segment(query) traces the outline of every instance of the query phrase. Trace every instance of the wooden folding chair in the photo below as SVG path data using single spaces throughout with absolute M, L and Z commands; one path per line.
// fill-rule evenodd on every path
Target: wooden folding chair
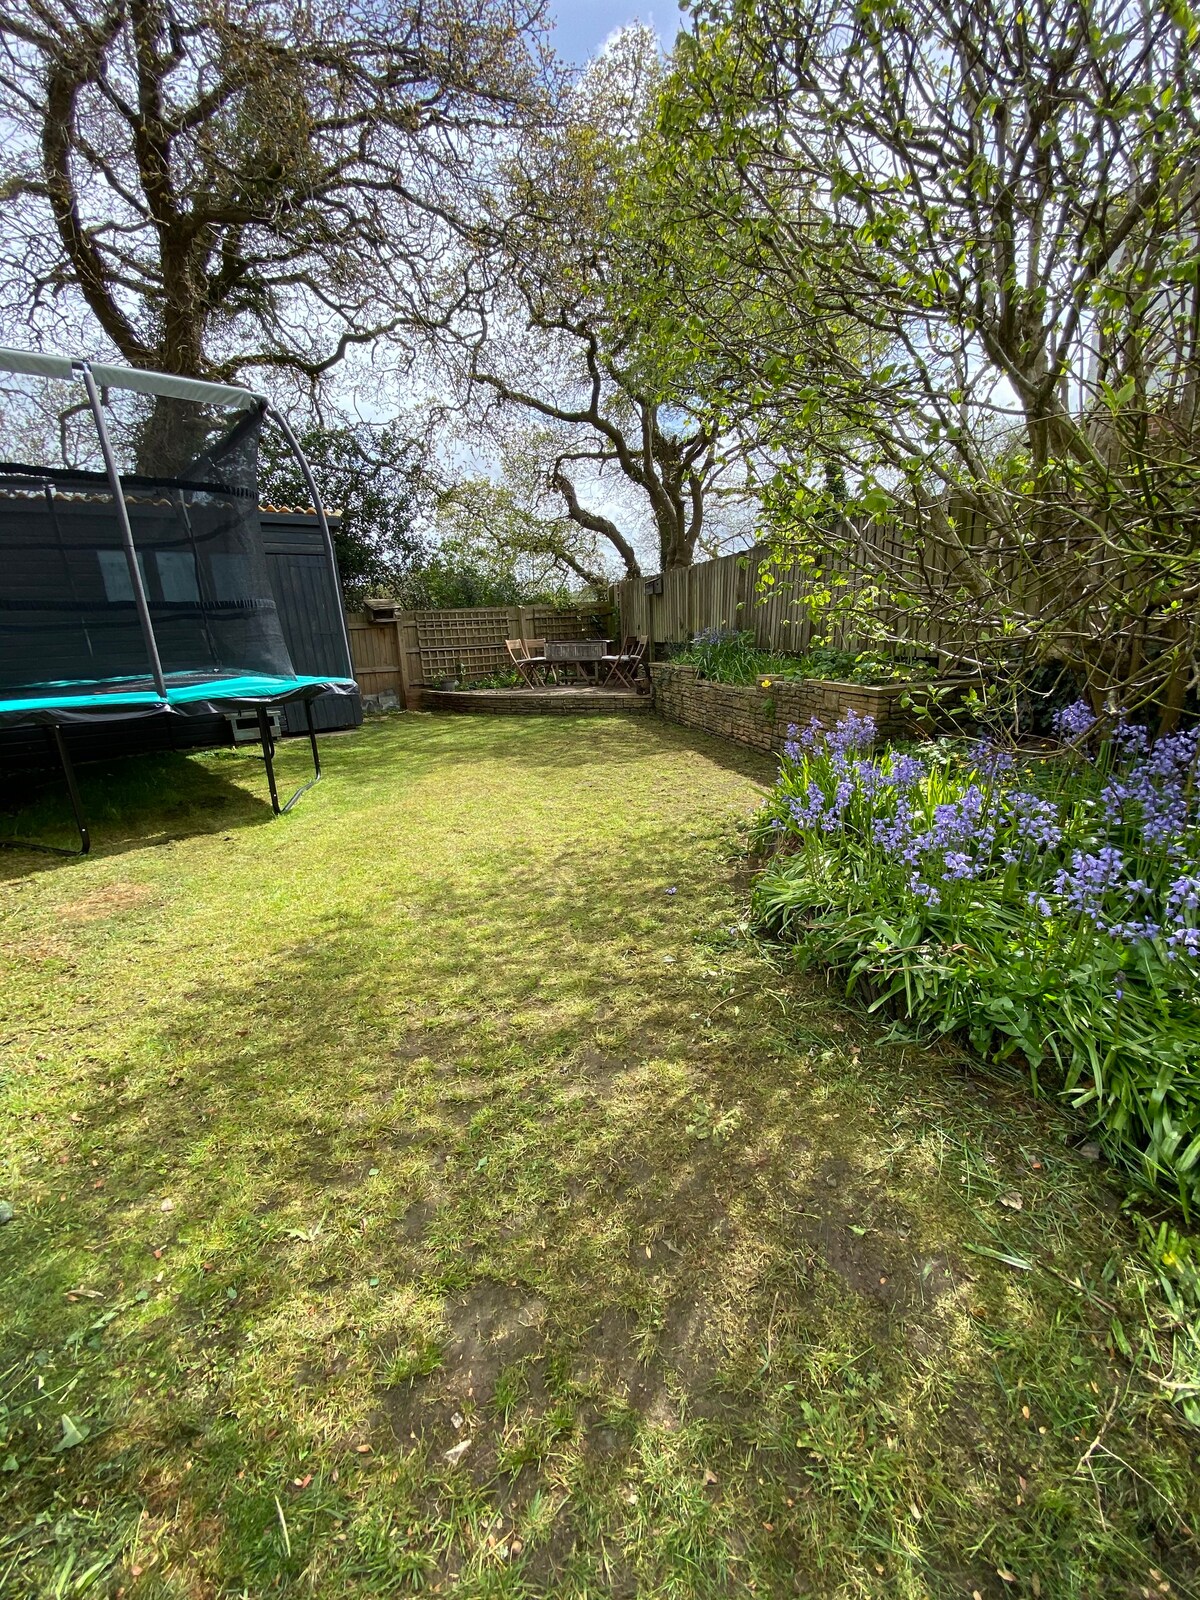
M 624 640 L 620 652 L 614 656 L 604 656 L 601 661 L 609 667 L 602 686 L 621 685 L 630 692 L 642 692 L 637 680 L 648 646 L 648 636 L 627 636 Z
M 544 651 L 544 641 L 530 641 L 506 639 L 505 643 L 511 662 L 528 688 L 539 686 L 538 674 L 546 665 L 545 657 L 535 651 L 539 644 Z

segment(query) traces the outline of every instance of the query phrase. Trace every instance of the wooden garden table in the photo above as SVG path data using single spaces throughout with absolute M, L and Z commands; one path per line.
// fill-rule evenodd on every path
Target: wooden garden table
M 545 658 L 549 666 L 570 665 L 576 666 L 584 678 L 595 682 L 598 677 L 599 663 L 607 652 L 609 641 L 602 639 L 547 641 L 545 647 Z

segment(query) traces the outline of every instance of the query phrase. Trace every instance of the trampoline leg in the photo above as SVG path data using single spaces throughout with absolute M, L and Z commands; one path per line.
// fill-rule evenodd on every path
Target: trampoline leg
M 305 700 L 305 705 L 307 729 L 313 760 L 315 776 L 313 782 L 319 781 L 322 775 L 316 732 L 313 720 L 311 700 Z
M 278 816 L 289 812 L 299 798 L 319 781 L 322 775 L 316 732 L 312 716 L 311 701 L 306 701 L 305 706 L 308 737 L 314 763 L 314 777 L 298 788 L 288 800 L 280 805 L 276 777 L 273 764 L 274 744 L 268 712 L 260 707 L 257 712 L 259 730 L 273 811 Z
M 277 815 L 281 814 L 281 810 L 273 762 L 274 744 L 268 711 L 259 706 L 257 713 L 259 731 L 273 812 Z
M 283 812 L 288 812 L 301 796 L 321 779 L 322 775 L 316 732 L 313 720 L 311 700 L 305 700 L 305 706 L 308 737 L 313 759 L 314 777 L 297 789 L 288 801 L 282 807 Z
M 78 855 L 87 855 L 90 851 L 90 836 L 84 815 L 82 801 L 77 784 L 72 763 L 69 756 L 61 726 L 56 723 L 52 725 L 52 734 L 60 760 L 81 845 Z
M 61 727 L 56 723 L 46 729 L 51 742 L 55 748 L 65 781 L 75 823 L 80 839 L 80 846 L 78 850 L 15 839 L 11 840 L 0 840 L 0 848 L 26 850 L 70 857 L 85 856 L 90 852 L 91 841 L 72 764 Z

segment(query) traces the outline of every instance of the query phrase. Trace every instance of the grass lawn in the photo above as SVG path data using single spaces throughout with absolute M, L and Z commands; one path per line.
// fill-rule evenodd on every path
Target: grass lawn
M 325 742 L 328 778 L 282 822 L 269 818 L 261 769 L 242 753 L 146 762 L 123 774 L 88 861 L 0 856 L 6 978 L 0 996 L 0 1194 L 15 1210 L 0 1239 L 0 1595 L 373 1596 L 419 1591 L 467 1596 L 1144 1596 L 1197 1594 L 1198 1436 L 1164 1400 L 1152 1346 L 1119 1352 L 1157 1307 L 1110 1177 L 1074 1151 L 1068 1122 L 955 1062 L 890 1043 L 813 983 L 783 978 L 742 933 L 735 835 L 770 775 L 756 759 L 649 720 L 395 717 Z M 283 773 L 302 774 L 304 749 L 287 747 Z

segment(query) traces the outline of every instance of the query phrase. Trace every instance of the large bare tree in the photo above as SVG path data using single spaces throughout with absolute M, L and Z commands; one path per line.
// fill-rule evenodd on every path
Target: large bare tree
M 91 349 L 110 345 L 132 365 L 231 379 L 252 369 L 294 372 L 316 382 L 352 347 L 442 314 L 458 288 L 445 262 L 461 187 L 474 162 L 487 160 L 526 116 L 544 114 L 549 72 L 539 41 L 544 0 L 137 0 L 0 0 L 0 85 L 5 133 L 0 240 L 0 314 L 9 328 Z
M 527 130 L 471 235 L 482 291 L 456 323 L 459 378 L 469 417 L 510 430 L 514 418 L 541 442 L 540 482 L 579 531 L 589 573 L 596 538 L 629 576 L 640 573 L 638 523 L 649 529 L 653 563 L 660 571 L 689 565 L 719 534 L 713 507 L 743 482 L 746 442 L 729 416 L 718 422 L 661 387 L 654 352 L 633 309 L 646 260 L 625 235 L 617 204 L 629 169 L 638 163 L 659 66 L 656 41 L 647 29 L 629 29 L 575 86 L 552 126 Z M 621 499 L 634 513 L 627 521 L 613 507 Z

